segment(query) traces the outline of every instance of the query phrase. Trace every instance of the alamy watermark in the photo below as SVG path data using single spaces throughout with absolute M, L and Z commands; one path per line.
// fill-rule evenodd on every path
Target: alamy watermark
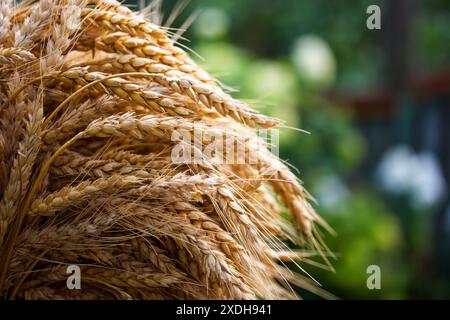
M 369 14 L 369 15 L 366 21 L 366 25 L 369 30 L 380 30 L 381 28 L 381 10 L 379 6 L 377 5 L 371 5 L 367 7 L 366 13 Z
M 380 290 L 381 288 L 381 268 L 377 265 L 371 265 L 367 267 L 366 272 L 369 275 L 366 282 L 366 285 L 369 290 Z
M 81 270 L 79 266 L 77 265 L 69 265 L 66 270 L 66 274 L 70 275 L 68 276 L 66 281 L 66 285 L 69 290 L 75 290 L 73 289 L 80 290 L 81 288 Z

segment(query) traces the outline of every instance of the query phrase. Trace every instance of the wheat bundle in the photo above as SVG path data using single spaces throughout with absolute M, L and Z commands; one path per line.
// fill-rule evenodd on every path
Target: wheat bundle
M 116 1 L 107 0 L 56 0 L 24 1 L 2 0 L 0 4 L 0 238 L 0 295 L 5 298 L 44 299 L 268 299 L 296 298 L 290 284 L 298 285 L 314 292 L 320 292 L 319 287 L 305 275 L 294 273 L 284 266 L 286 262 L 307 262 L 312 254 L 326 250 L 316 226 L 327 227 L 309 204 L 311 199 L 295 176 L 255 133 L 255 128 L 275 128 L 280 122 L 256 112 L 233 98 L 210 76 L 195 64 L 176 42 L 176 36 L 168 29 L 159 26 L 152 6 L 141 12 L 133 12 Z M 195 151 L 208 145 L 218 133 L 237 139 L 232 143 L 244 149 L 244 156 L 252 155 L 257 161 L 240 163 L 217 162 L 218 154 L 198 162 L 174 162 L 173 151 L 181 143 L 173 138 L 180 130 L 187 134 L 189 142 L 197 141 Z M 67 285 L 67 268 L 70 264 L 80 266 L 82 286 L 80 290 L 68 290 Z M 295 228 L 288 217 L 282 217 L 283 207 L 292 214 Z M 289 249 L 287 242 L 303 247 L 295 252 Z

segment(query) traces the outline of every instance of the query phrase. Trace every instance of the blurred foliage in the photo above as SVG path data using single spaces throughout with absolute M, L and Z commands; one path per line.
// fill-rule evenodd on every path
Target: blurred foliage
M 285 121 L 280 137 L 280 156 L 300 170 L 299 175 L 318 202 L 317 210 L 337 232 L 337 237 L 326 236 L 326 242 L 339 258 L 332 262 L 336 272 L 324 271 L 308 265 L 307 270 L 324 284 L 326 289 L 342 298 L 441 298 L 450 295 L 448 284 L 435 277 L 427 265 L 429 256 L 429 211 L 414 209 L 406 199 L 401 197 L 389 198 L 374 186 L 371 172 L 363 172 L 367 158 L 368 142 L 350 112 L 325 100 L 321 93 L 329 88 L 350 91 L 377 86 L 381 78 L 383 59 L 381 32 L 366 29 L 366 8 L 372 4 L 384 5 L 382 0 L 342 1 L 316 0 L 312 1 L 234 0 L 193 0 L 178 20 L 180 25 L 197 9 L 200 13 L 195 23 L 184 36 L 192 41 L 190 45 L 201 58 L 196 60 L 233 91 L 235 96 L 248 101 L 254 108 Z M 418 3 L 414 34 L 417 60 L 425 68 L 435 68 L 447 64 L 450 59 L 450 2 L 445 0 L 431 0 Z M 382 273 L 382 290 L 370 290 L 366 287 L 367 267 L 372 264 L 380 265 Z M 163 12 L 169 12 L 179 0 L 164 0 Z M 289 128 L 301 128 L 311 133 L 305 134 Z
M 409 273 L 404 271 L 407 266 L 402 261 L 400 256 L 403 244 L 398 222 L 392 213 L 368 187 L 351 192 L 351 197 L 335 202 L 332 207 L 323 208 L 321 212 L 327 216 L 328 221 L 339 233 L 337 238 L 328 238 L 327 242 L 338 255 L 338 261 L 335 265 L 336 273 L 323 272 L 317 277 L 326 287 L 330 286 L 334 288 L 332 292 L 340 297 L 351 298 L 374 298 L 397 299 L 406 298 L 405 285 L 408 280 Z M 381 267 L 382 275 L 381 290 L 368 290 L 365 285 L 368 275 L 365 270 L 371 265 L 377 265 Z M 338 239 L 346 236 L 346 240 Z M 312 268 L 310 272 L 317 274 Z

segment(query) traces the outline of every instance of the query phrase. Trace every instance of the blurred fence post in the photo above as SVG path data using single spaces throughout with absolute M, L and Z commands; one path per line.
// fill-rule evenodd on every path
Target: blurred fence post
M 414 53 L 412 40 L 415 0 L 389 0 L 384 2 L 383 16 L 385 20 L 382 27 L 383 34 L 385 58 L 385 65 L 383 74 L 385 78 L 383 82 L 385 84 L 385 88 L 389 90 L 393 93 L 399 93 L 405 89 L 407 85 L 411 70 L 411 64 L 414 57 Z

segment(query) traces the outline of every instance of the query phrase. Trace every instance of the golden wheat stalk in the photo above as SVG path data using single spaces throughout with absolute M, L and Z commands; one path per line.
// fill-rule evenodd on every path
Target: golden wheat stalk
M 327 227 L 308 202 L 310 198 L 299 181 L 256 135 L 253 129 L 278 126 L 279 121 L 260 114 L 228 95 L 211 76 L 193 62 L 165 29 L 113 0 L 56 0 L 25 1 L 21 4 L 5 0 L 0 3 L 0 252 L 0 295 L 6 298 L 41 299 L 266 299 L 296 298 L 289 284 L 299 285 L 319 294 L 325 294 L 308 279 L 283 267 L 284 262 L 299 262 L 312 256 L 290 250 L 283 240 L 288 239 L 306 248 L 321 252 L 325 249 L 315 223 Z M 233 137 L 232 147 L 244 147 L 244 155 L 254 155 L 257 162 L 233 164 L 217 161 L 219 154 L 197 163 L 174 161 L 173 155 L 180 141 L 172 138 L 178 132 L 184 132 L 195 153 L 211 144 L 217 136 Z M 81 265 L 82 290 L 72 291 L 65 286 L 67 264 Z M 295 227 L 282 216 L 283 206 L 287 208 L 296 222 Z

